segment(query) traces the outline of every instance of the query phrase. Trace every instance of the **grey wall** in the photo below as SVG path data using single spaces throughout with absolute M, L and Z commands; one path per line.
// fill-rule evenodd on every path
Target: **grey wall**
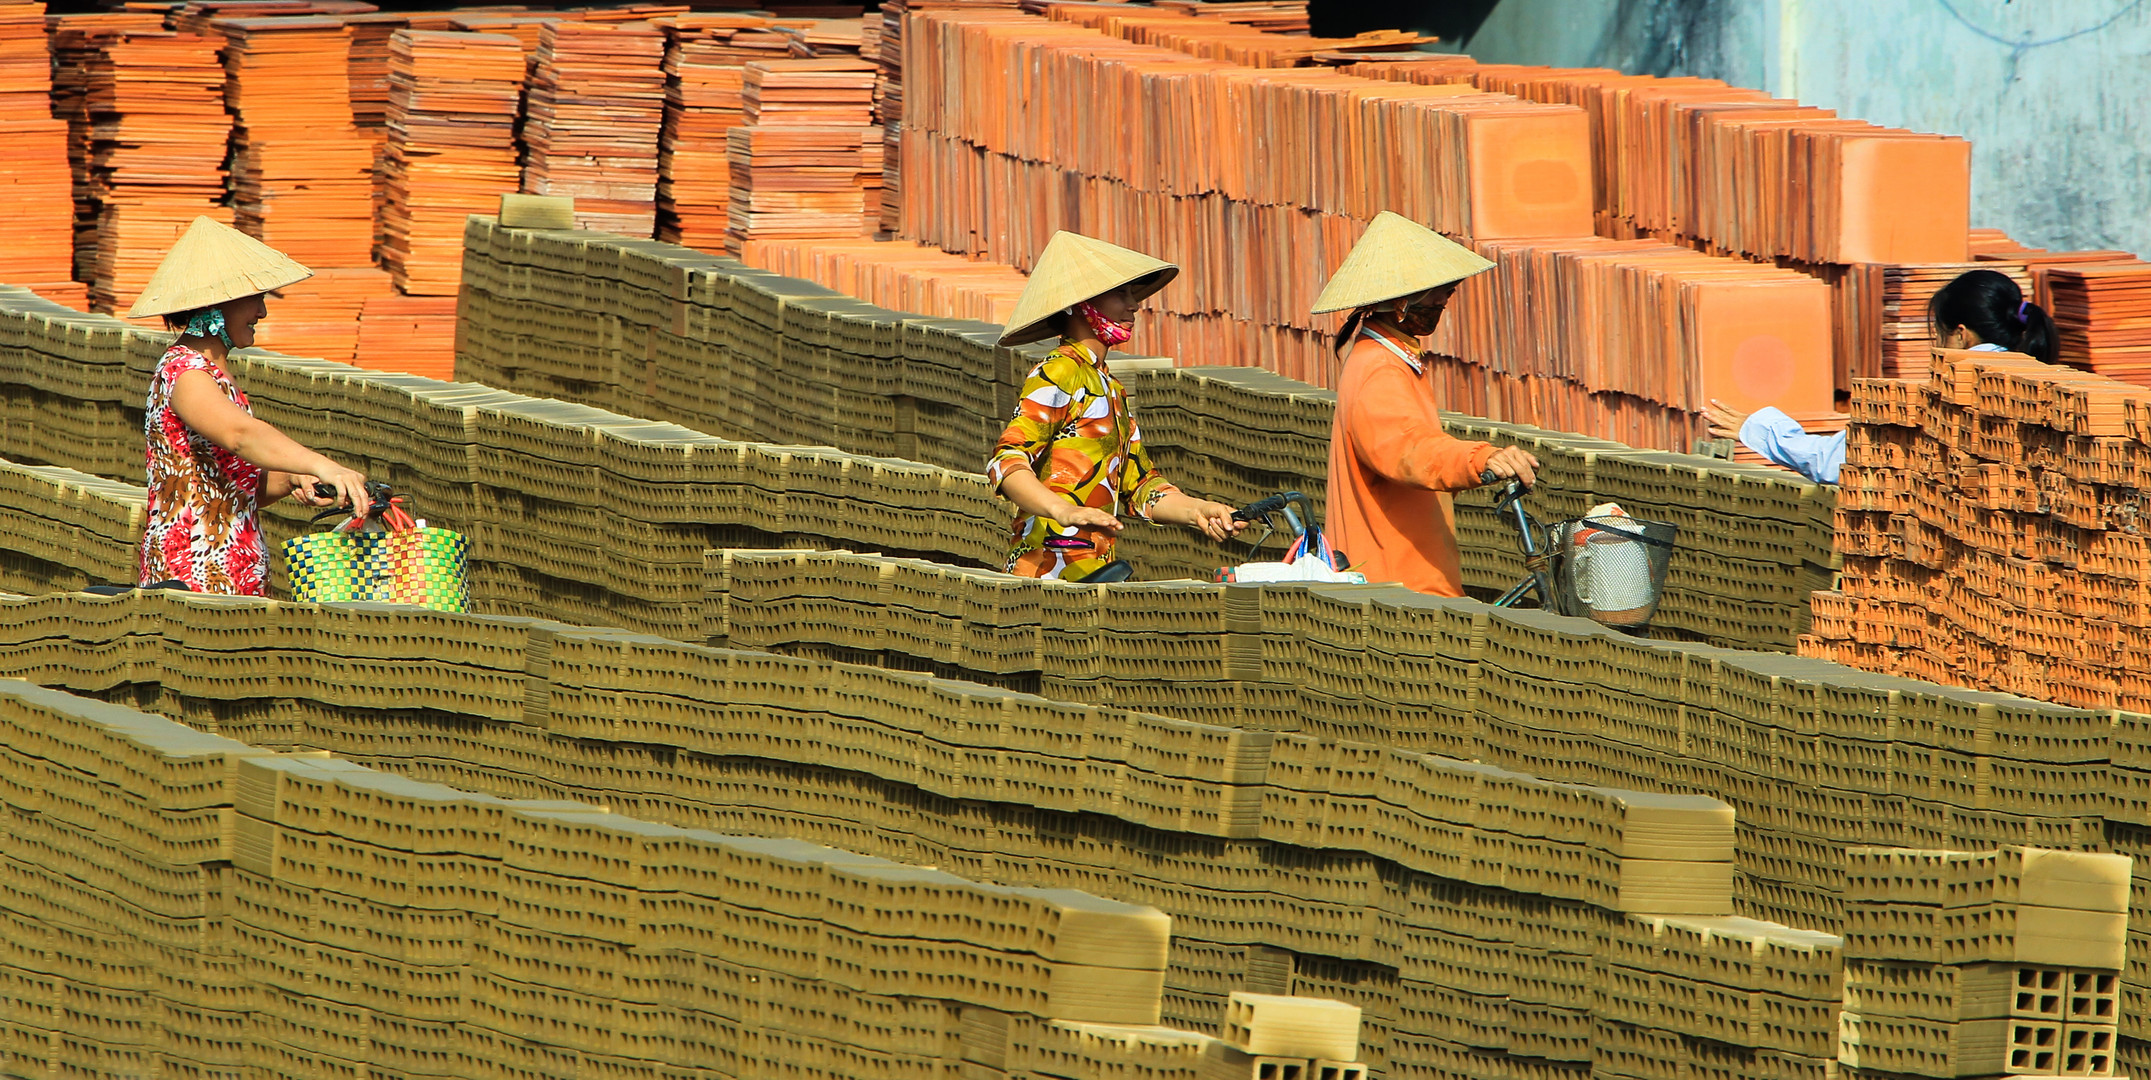
M 1631 72 L 1713 76 L 1885 125 L 1963 135 L 1973 140 L 1973 225 L 2002 228 L 2024 243 L 2059 249 L 2122 248 L 2151 256 L 2151 3 L 2146 0 L 1502 0 L 1463 49 L 1483 61 L 1614 67 Z

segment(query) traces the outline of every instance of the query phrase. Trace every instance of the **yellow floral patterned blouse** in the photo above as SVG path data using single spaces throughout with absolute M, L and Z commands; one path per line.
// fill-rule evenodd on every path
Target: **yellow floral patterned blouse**
M 1052 492 L 1119 517 L 1131 511 L 1146 519 L 1157 500 L 1178 490 L 1153 468 L 1121 383 L 1111 375 L 1102 358 L 1079 344 L 1063 344 L 1029 373 L 1015 414 L 1001 436 L 986 471 L 996 488 L 1014 469 L 1032 470 Z M 1015 520 L 1007 571 L 1024 576 L 1056 578 L 1073 566 L 1111 561 L 1115 538 L 1108 529 L 1067 525 L 1025 513 Z

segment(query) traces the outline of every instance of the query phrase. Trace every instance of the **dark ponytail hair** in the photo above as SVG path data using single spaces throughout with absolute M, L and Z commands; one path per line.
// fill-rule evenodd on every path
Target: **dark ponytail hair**
M 1333 353 L 1342 355 L 1360 328 L 1375 309 L 1374 305 L 1369 305 L 1354 310 L 1348 315 L 1345 321 L 1336 333 L 1333 340 Z
M 2050 316 L 2035 304 L 2030 304 L 2015 281 L 1998 271 L 1981 269 L 1964 273 L 1935 293 L 1928 306 L 1929 321 L 1936 341 L 1953 328 L 1963 326 L 1985 341 L 2048 363 L 2057 363 L 2058 335 Z

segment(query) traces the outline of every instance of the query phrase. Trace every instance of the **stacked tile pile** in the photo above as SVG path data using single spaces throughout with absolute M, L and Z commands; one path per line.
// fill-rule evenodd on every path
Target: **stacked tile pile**
M 1609 69 L 1565 69 L 1520 65 L 1481 65 L 1456 57 L 1356 65 L 1351 69 L 1374 78 L 1431 83 L 1462 83 L 1542 101 L 1580 104 L 1591 116 L 1600 230 L 1608 235 L 1682 236 L 1702 241 L 1717 250 L 1817 264 L 1950 262 L 1968 258 L 1969 143 L 1962 139 L 1881 127 L 1716 80 L 1623 74 Z
M 458 1075 L 499 1076 L 536 1064 L 552 1075 L 605 1071 L 630 1075 L 721 1066 L 727 1074 L 843 1077 L 953 1073 L 970 1050 L 1024 1061 L 1059 1052 L 1069 1025 L 1155 1025 L 1171 924 L 1159 911 L 1066 890 L 1014 889 L 816 844 L 685 829 L 612 813 L 597 803 L 507 799 L 424 783 L 336 759 L 278 753 L 117 705 L 19 685 L 0 690 L 0 725 L 15 750 L 0 767 L 0 792 L 23 809 L 11 834 L 12 869 L 25 888 L 4 903 L 11 931 L 0 951 L 18 995 L 8 1021 L 12 1055 L 90 1076 L 169 1070 L 212 1075 L 270 1068 L 284 1076 L 377 1069 L 420 1076 L 451 1062 Z M 1152 1028 L 1158 1047 L 1090 1047 L 1094 1065 L 1076 1076 L 1143 1075 L 1195 1080 L 1194 1068 L 1170 1069 L 1173 1038 L 1195 1046 L 1194 1062 L 1233 1051 L 1210 1036 Z M 234 622 L 207 605 L 185 614 L 207 626 Z M 1001 1040 L 957 1032 L 992 1017 Z M 656 1001 L 622 988 L 623 965 Z M 242 621 L 224 632 L 261 636 Z
M 1867 669 L 2000 690 L 2095 708 L 2151 708 L 2140 660 L 2151 648 L 2151 615 L 2139 600 L 2151 563 L 2141 530 L 2145 489 L 2151 488 L 2151 390 L 2009 353 L 1934 351 L 1933 372 L 1926 381 L 1864 380 L 1857 382 L 1835 533 L 1844 559 L 1842 593 L 1816 593 L 1814 629 L 1801 650 Z
M 406 357 L 361 352 L 361 316 L 369 306 L 394 297 L 394 285 L 389 272 L 368 265 L 357 267 L 314 267 L 314 277 L 279 290 L 277 296 L 268 300 L 269 315 L 256 326 L 256 345 L 276 351 L 346 362 L 352 361 L 383 370 L 411 370 L 400 366 Z
M 1721 802 L 1556 784 L 1430 756 L 1389 750 L 1364 763 L 1420 840 L 1350 830 L 1341 745 L 1307 738 L 1253 739 L 1241 732 L 889 672 L 684 645 L 610 631 L 471 615 L 442 619 L 359 606 L 296 621 L 275 604 L 144 596 L 99 605 L 103 620 L 70 619 L 94 601 L 61 597 L 27 602 L 46 619 L 9 621 L 48 635 L 56 623 L 82 644 L 71 675 L 33 653 L 10 649 L 7 672 L 111 686 L 191 704 L 185 716 L 271 746 L 303 739 L 365 764 L 512 799 L 633 798 L 641 813 L 687 828 L 792 833 L 792 841 L 848 834 L 869 855 L 933 849 L 952 868 L 1000 866 L 999 876 L 1057 891 L 1084 879 L 1131 888 L 1128 878 L 1075 863 L 1014 820 L 1068 808 L 1100 868 L 1144 862 L 1144 878 L 1183 943 L 1165 962 L 1118 960 L 1119 994 L 1049 996 L 1046 1003 L 972 1001 L 1000 1013 L 1055 1012 L 1135 1025 L 1201 1006 L 1205 1023 L 1243 1055 L 1420 1070 L 1454 1055 L 1543 1070 L 1590 1065 L 1600 959 L 1619 939 L 1649 938 L 1660 920 L 1713 927 L 1735 947 L 1692 946 L 1696 954 L 1748 959 L 1713 976 L 1732 987 L 1819 969 L 1772 1028 L 1730 1032 L 1723 1020 L 1668 1021 L 1673 1031 L 1729 1040 L 1719 1052 L 1820 1078 L 1821 1060 L 1798 1049 L 1828 1038 L 1833 1017 L 1816 988 L 1833 989 L 1834 938 L 1697 912 L 1726 904 L 1729 814 Z M 1229 996 L 1210 967 L 1253 939 L 1306 958 L 1246 977 L 1269 994 L 1327 991 L 1326 963 L 1390 972 L 1382 986 L 1359 985 L 1349 1006 L 1289 1005 L 1314 1011 L 1297 1042 L 1273 1025 L 1284 1002 Z M 217 644 L 299 679 L 386 650 L 400 659 L 363 661 L 423 706 L 381 712 L 391 690 L 314 678 L 298 698 L 260 710 Z M 302 766 L 241 761 L 242 791 L 262 767 L 282 773 L 243 816 L 280 825 L 307 803 L 352 821 L 359 801 L 322 788 Z M 1397 869 L 1362 881 L 1321 874 L 1284 889 L 1266 850 L 1302 857 L 1340 847 Z M 682 762 L 724 761 L 759 794 L 717 795 L 694 766 L 649 770 L 640 757 L 658 745 Z M 605 933 L 590 913 L 611 911 L 602 892 L 577 898 L 582 927 L 527 924 L 533 904 L 502 915 L 525 935 Z M 888 774 L 852 796 L 815 782 L 809 760 Z M 565 814 L 557 823 L 589 853 L 627 860 L 599 822 Z M 539 844 L 507 811 L 494 828 L 509 840 L 509 884 Z M 936 744 L 996 760 L 992 776 L 927 751 Z M 680 703 L 665 716 L 607 703 L 655 693 Z M 948 810 L 960 800 L 997 827 L 966 830 Z M 689 859 L 675 833 L 644 827 L 645 842 Z M 1000 1024 L 987 1015 L 965 1042 L 993 1048 Z M 961 962 L 934 955 L 910 963 L 923 976 Z M 501 1006 L 485 990 L 496 973 L 478 972 L 478 1008 Z M 1010 918 L 1041 919 L 1018 900 L 1036 893 L 1015 890 Z M 1148 835 L 1206 852 L 1166 855 Z M 269 849 L 297 862 L 297 836 Z M 939 881 L 945 905 L 963 903 L 954 883 Z M 1394 906 L 1409 914 L 1376 923 L 1366 916 Z M 881 827 L 896 812 L 913 822 L 906 830 Z M 243 844 L 262 826 L 239 822 Z M 500 963 L 479 935 L 479 958 Z
M 1347 38 L 1309 37 L 1305 9 L 1260 15 L 1239 11 L 1214 11 L 1210 9 L 1238 7 L 1230 4 L 1188 3 L 1154 9 L 1056 4 L 1045 9 L 1051 17 L 1093 27 L 1128 40 L 1178 50 L 1198 57 L 1265 69 L 1305 66 L 1317 57 L 1364 52 L 1410 51 L 1416 45 L 1438 39 L 1411 31 L 1373 30 Z
M 1088 28 L 1001 10 L 958 9 L 915 12 L 905 27 L 904 237 L 1027 270 L 1055 231 L 1070 228 L 1182 265 L 1182 276 L 1146 304 L 1146 347 L 1191 363 L 1257 365 L 1306 382 L 1328 382 L 1334 363 L 1327 338 L 1335 320 L 1308 314 L 1323 283 L 1377 211 L 1394 210 L 1452 236 L 1479 239 L 1590 236 L 1592 229 L 1590 128 L 1583 109 L 1459 87 L 1384 82 L 1315 69 L 1261 69 L 1206 61 L 1163 47 L 1131 43 Z M 1017 105 L 1037 101 L 1115 100 L 1126 108 L 1071 114 Z M 1323 135 L 1363 126 L 1390 133 L 1380 139 Z
M 906 62 L 905 38 L 909 12 L 953 8 L 988 8 L 1015 9 L 1017 0 L 887 0 L 879 5 L 879 25 L 870 25 L 862 40 L 861 57 L 875 63 L 879 71 L 875 86 L 873 122 L 883 130 L 883 162 L 880 216 L 877 223 L 881 234 L 895 234 L 902 226 L 902 193 L 900 185 L 901 143 L 904 124 L 903 68 Z
M 0 552 L 0 590 L 27 593 L 70 591 L 97 584 L 132 584 L 136 579 L 146 500 L 142 488 L 63 467 L 24 465 L 0 459 L 0 491 L 7 495 L 0 503 L 0 535 L 5 537 L 5 550 Z
M 2053 267 L 2044 274 L 2045 298 L 2058 331 L 2059 361 L 2137 385 L 2151 385 L 2151 333 L 2145 330 L 2145 313 L 2151 310 L 2151 263 L 2133 259 L 2122 262 Z
M 89 281 L 94 271 L 98 210 L 91 168 L 93 152 L 92 116 L 88 103 L 90 65 L 99 50 L 128 32 L 155 31 L 162 28 L 161 12 L 92 12 L 51 18 L 50 29 L 52 115 L 69 123 L 68 148 L 74 209 L 73 278 L 77 283 Z M 74 306 L 87 311 L 87 299 L 85 295 Z
M 2131 859 L 2124 855 L 2053 851 L 2011 846 L 1988 852 L 1854 848 L 1849 853 L 1844 1005 L 1838 1061 L 1864 1075 L 1947 1077 L 2019 1075 L 2101 1077 L 2116 1075 L 2122 980 L 2130 909 Z
M 514 132 L 524 71 L 523 52 L 514 38 L 498 35 L 401 29 L 391 39 L 389 136 L 385 152 L 382 262 L 393 276 L 398 290 L 409 295 L 455 295 L 460 285 L 461 237 L 465 217 L 497 208 L 499 193 L 516 189 L 518 178 Z
M 225 98 L 233 119 L 231 173 L 236 226 L 311 268 L 370 267 L 373 241 L 372 169 L 373 143 L 354 123 L 349 80 L 319 76 L 349 62 L 353 32 L 337 19 L 273 17 L 224 20 L 211 25 L 226 40 L 222 53 L 227 80 Z
M 739 258 L 748 265 L 816 283 L 840 293 L 895 310 L 926 313 L 936 316 L 1004 325 L 1010 316 L 1027 280 L 1010 266 L 959 257 L 925 245 L 901 242 L 811 240 L 807 241 L 757 240 L 744 244 Z
M 1544 427 L 1595 433 L 1639 445 L 1684 448 L 1704 433 L 1700 417 L 1712 399 L 1745 413 L 1773 404 L 1803 421 L 1833 413 L 1830 292 L 1826 284 L 1800 272 L 1692 252 L 1674 244 L 1589 238 L 1580 240 L 1480 242 L 1477 249 L 1498 266 L 1463 285 L 1432 340 L 1436 351 L 1482 369 L 1480 384 L 1537 392 L 1524 410 L 1510 395 L 1470 394 L 1451 399 L 1453 405 L 1490 397 L 1505 406 L 1485 413 L 1503 418 L 1532 417 Z M 1531 305 L 1514 304 L 1517 295 L 1537 298 Z
M 1306 0 L 1163 0 L 1153 6 L 1163 10 L 1210 17 L 1237 25 L 1255 27 L 1272 33 L 1289 34 L 1306 34 L 1311 27 Z
M 56 299 L 83 302 L 82 290 L 72 284 L 74 235 L 68 113 L 58 111 L 51 51 L 47 41 L 45 6 L 41 0 L 0 5 L 0 147 L 0 194 L 10 205 L 8 242 L 0 253 L 0 281 L 37 286 Z
M 91 198 L 97 206 L 96 256 L 88 262 L 90 303 L 98 311 L 123 312 L 130 308 L 167 250 L 195 217 L 205 215 L 230 223 L 224 167 L 231 125 L 224 103 L 225 75 L 217 54 L 218 40 L 188 34 L 146 31 L 126 33 L 109 41 L 90 58 L 85 103 L 91 118 Z
M 758 239 L 872 236 L 879 225 L 883 132 L 871 124 L 876 65 L 854 58 L 757 61 L 746 66 L 742 90 L 745 124 L 728 132 L 727 155 L 731 181 L 727 250 L 736 253 L 742 244 Z
M 221 20 L 211 26 L 227 40 L 222 52 L 227 78 L 226 102 L 233 119 L 231 167 L 236 226 L 314 270 L 316 276 L 286 291 L 257 331 L 257 343 L 266 348 L 348 361 L 357 355 L 357 318 L 365 303 L 392 293 L 389 275 L 373 267 L 375 139 L 355 126 L 350 81 L 314 77 L 349 56 L 354 47 L 352 29 L 335 18 L 264 17 Z
M 345 16 L 339 20 L 352 32 L 348 59 L 349 95 L 355 125 L 379 145 L 386 139 L 388 105 L 390 97 L 390 40 L 395 32 L 410 27 L 410 16 L 401 13 L 378 12 Z
M 564 20 L 545 23 L 532 61 L 520 131 L 525 150 L 523 190 L 533 193 L 574 197 L 579 226 L 639 237 L 654 233 L 659 165 L 659 139 L 666 88 L 664 36 L 646 25 L 612 25 Z
M 786 40 L 769 20 L 756 16 L 707 15 L 660 20 L 667 41 L 664 65 L 666 79 L 665 106 L 660 140 L 656 238 L 708 251 L 723 250 L 729 225 L 731 195 L 728 132 L 746 123 L 744 93 L 746 63 L 787 55 Z

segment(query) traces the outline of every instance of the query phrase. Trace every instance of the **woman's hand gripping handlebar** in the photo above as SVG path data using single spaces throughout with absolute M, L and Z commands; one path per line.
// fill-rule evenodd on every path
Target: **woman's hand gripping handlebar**
M 1535 483 L 1536 471 L 1541 464 L 1535 456 L 1518 447 L 1498 447 L 1484 465 L 1480 474 L 1479 487 L 1505 480 L 1518 481 L 1527 492 Z
M 316 481 L 312 487 L 313 493 L 318 499 L 335 501 L 325 510 L 315 515 L 312 520 L 317 523 L 330 519 L 340 514 L 356 518 L 365 518 L 380 514 L 389 508 L 393 495 L 391 485 L 376 481 L 368 481 L 364 487 L 371 504 L 364 507 L 347 507 L 336 504 L 341 502 L 339 489 L 328 481 Z

